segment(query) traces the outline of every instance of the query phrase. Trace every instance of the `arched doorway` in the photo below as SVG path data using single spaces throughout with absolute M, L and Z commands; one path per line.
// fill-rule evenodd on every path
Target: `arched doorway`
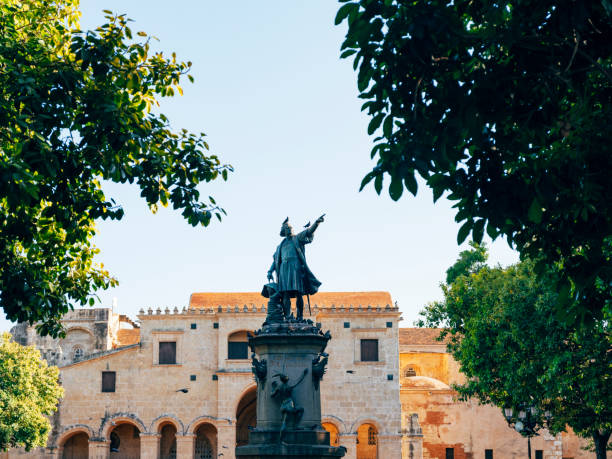
M 338 429 L 334 424 L 326 422 L 322 423 L 323 428 L 330 434 L 330 446 L 339 446 L 339 433 Z
M 62 459 L 88 459 L 88 444 L 89 436 L 84 432 L 78 432 L 72 435 L 64 442 L 63 447 Z
M 140 430 L 133 424 L 125 422 L 117 425 L 111 430 L 109 435 L 110 445 L 110 459 L 140 459 Z
M 160 459 L 177 459 L 176 448 L 177 450 L 176 438 L 177 428 L 171 423 L 166 423 L 161 426 L 160 432 Z
M 236 446 L 242 446 L 248 444 L 249 427 L 253 429 L 256 425 L 256 406 L 257 396 L 256 387 L 253 387 L 244 394 L 239 403 L 237 408 L 236 417 L 237 422 L 236 429 Z
M 357 431 L 357 453 L 356 455 L 357 459 L 377 459 L 377 446 L 378 438 L 377 440 L 378 433 L 376 427 L 371 424 L 365 423 L 360 426 Z
M 195 431 L 196 438 L 195 439 L 195 459 L 217 459 L 217 430 L 212 424 L 204 423 L 197 427 Z

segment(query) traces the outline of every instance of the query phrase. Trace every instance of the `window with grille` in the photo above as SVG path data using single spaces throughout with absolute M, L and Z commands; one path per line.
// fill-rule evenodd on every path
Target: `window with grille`
M 376 445 L 377 443 L 377 435 L 376 431 L 374 427 L 369 427 L 368 430 L 368 445 Z
M 448 459 L 454 459 L 454 448 L 446 448 L 446 454 L 445 458 Z
M 195 447 L 195 459 L 213 459 L 213 453 L 211 444 L 205 436 L 198 434 L 196 438 Z
M 103 371 L 102 374 L 102 392 L 115 392 L 116 372 L 112 371 Z
M 485 459 L 493 459 L 493 450 L 491 449 L 486 449 L 485 452 Z
M 84 357 L 84 353 L 83 349 L 79 346 L 75 346 L 73 349 L 73 360 L 78 360 Z
M 176 364 L 176 342 L 172 341 L 173 342 L 159 342 L 159 365 L 166 364 Z
M 361 361 L 379 361 L 378 348 L 378 339 L 361 339 Z

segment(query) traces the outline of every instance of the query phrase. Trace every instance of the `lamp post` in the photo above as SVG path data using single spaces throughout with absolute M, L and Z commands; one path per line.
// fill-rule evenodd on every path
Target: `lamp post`
M 538 410 L 532 406 L 523 406 L 518 409 L 518 413 L 515 417 L 513 408 L 510 407 L 504 408 L 504 415 L 509 425 L 522 435 L 528 437 L 528 459 L 531 459 L 531 445 L 530 441 L 531 437 L 537 435 L 542 419 L 538 419 Z M 543 419 L 544 424 L 548 424 L 551 418 L 551 414 L 550 411 L 545 411 Z

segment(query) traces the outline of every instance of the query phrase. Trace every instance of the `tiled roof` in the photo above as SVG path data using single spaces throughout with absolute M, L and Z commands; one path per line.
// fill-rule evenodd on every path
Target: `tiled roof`
M 334 305 L 338 306 L 343 305 L 347 306 L 352 305 L 356 306 L 361 305 L 365 306 L 370 305 L 374 306 L 378 305 L 383 306 L 388 305 L 392 306 L 392 300 L 389 292 L 376 291 L 372 292 L 321 292 L 310 296 L 310 301 L 311 305 L 328 306 Z M 221 292 L 204 292 L 200 293 L 193 293 L 190 298 L 189 308 L 210 308 L 218 306 L 222 306 L 249 305 L 253 304 L 260 305 L 267 303 L 267 299 L 262 296 L 259 292 L 237 292 L 233 293 Z
M 448 340 L 440 341 L 436 339 L 440 336 L 441 329 L 437 328 L 399 328 L 399 345 L 443 345 Z
M 136 329 L 121 329 L 117 331 L 117 340 L 119 346 L 125 346 L 138 343 L 140 340 L 140 329 L 134 328 Z

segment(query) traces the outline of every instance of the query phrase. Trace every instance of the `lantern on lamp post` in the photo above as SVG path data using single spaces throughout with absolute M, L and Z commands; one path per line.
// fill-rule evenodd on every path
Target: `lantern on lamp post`
M 531 437 L 538 435 L 538 430 L 544 425 L 548 426 L 552 416 L 550 411 L 545 411 L 543 416 L 540 416 L 536 407 L 523 405 L 515 412 L 514 408 L 508 407 L 504 408 L 504 416 L 509 426 L 513 427 L 520 434 L 528 438 L 528 459 L 531 459 Z

